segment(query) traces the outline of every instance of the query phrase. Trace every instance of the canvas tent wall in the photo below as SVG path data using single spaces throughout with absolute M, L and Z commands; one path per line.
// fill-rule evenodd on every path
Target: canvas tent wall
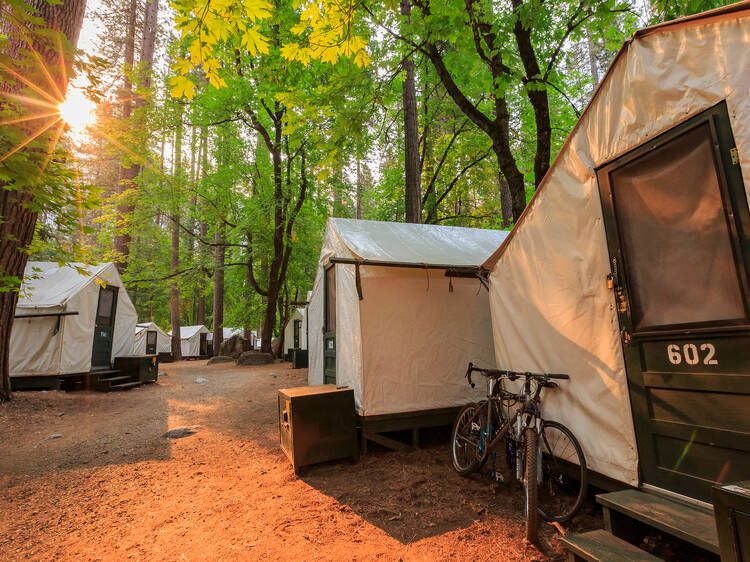
M 295 308 L 285 328 L 284 335 L 284 355 L 290 354 L 294 348 L 307 350 L 307 321 L 305 308 Z
M 360 415 L 369 416 L 454 407 L 477 398 L 482 393 L 469 387 L 463 377 L 469 360 L 494 365 L 488 296 L 477 278 L 446 277 L 446 268 L 475 268 L 484 261 L 506 236 L 508 232 L 465 228 L 331 218 L 327 223 L 318 269 L 309 306 L 309 385 L 324 384 L 324 353 L 329 368 L 335 364 L 335 383 L 354 388 L 356 406 Z M 360 266 L 334 262 L 341 259 L 360 260 Z M 331 331 L 335 331 L 335 344 L 329 344 Z M 410 264 L 416 268 L 396 267 L 400 264 Z
M 181 352 L 183 358 L 199 357 L 206 354 L 205 343 L 204 344 L 204 349 L 201 348 L 201 341 L 206 342 L 210 332 L 204 325 L 195 325 L 193 326 L 182 326 L 180 330 Z M 171 330 L 168 334 L 172 335 Z
M 131 355 L 133 351 L 134 332 L 137 319 L 136 311 L 113 264 L 90 265 L 77 263 L 62 267 L 53 262 L 28 262 L 16 309 L 10 344 L 10 376 L 57 375 L 88 373 L 92 368 L 92 358 L 100 294 L 103 288 L 117 289 L 116 306 L 111 307 L 114 317 L 114 326 L 108 326 L 109 362 L 113 357 Z
M 171 336 L 166 333 L 153 322 L 147 323 L 138 323 L 135 329 L 134 354 L 141 355 L 147 353 L 147 340 L 149 332 L 156 332 L 156 353 L 171 353 Z
M 718 266 L 731 259 L 729 228 L 746 241 L 747 191 L 750 186 L 750 14 L 747 2 L 640 31 L 622 48 L 510 236 L 483 266 L 490 271 L 490 297 L 497 364 L 506 369 L 569 373 L 572 379 L 546 395 L 545 414 L 568 425 L 581 441 L 590 470 L 631 485 L 647 484 L 706 500 L 711 480 L 750 478 L 746 443 L 750 428 L 740 421 L 750 407 L 748 390 L 727 393 L 737 372 L 748 375 L 750 363 L 746 317 L 734 323 L 735 336 L 710 333 L 660 325 L 648 333 L 628 324 L 635 312 L 637 283 L 663 290 L 650 304 L 674 308 L 658 312 L 668 316 L 688 310 L 706 310 L 706 302 L 721 314 L 721 303 L 735 293 L 722 285 L 737 274 Z M 714 364 L 692 359 L 692 345 L 706 350 L 735 341 L 733 349 Z M 737 253 L 740 278 L 746 278 L 747 258 Z M 732 450 L 712 448 L 715 443 L 735 443 Z M 687 361 L 668 352 L 688 350 Z M 743 287 L 744 309 L 747 317 L 747 292 Z M 617 254 L 625 245 L 628 255 Z M 720 276 L 710 274 L 715 265 Z

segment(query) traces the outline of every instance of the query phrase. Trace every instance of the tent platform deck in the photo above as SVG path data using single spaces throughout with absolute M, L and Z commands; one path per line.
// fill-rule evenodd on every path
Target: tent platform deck
M 142 380 L 138 372 L 124 372 L 118 369 L 107 369 L 103 370 L 96 370 L 86 373 L 51 375 L 24 375 L 11 377 L 11 391 L 34 390 L 56 390 L 61 391 L 94 390 L 100 392 L 105 392 L 128 389 L 152 381 Z
M 365 416 L 357 414 L 357 423 L 360 430 L 360 447 L 362 456 L 367 453 L 367 442 L 370 441 L 393 450 L 406 451 L 419 448 L 419 429 L 444 426 L 452 426 L 461 407 L 456 407 L 440 408 L 406 412 Z M 402 431 L 411 431 L 411 443 L 406 443 L 382 434 Z

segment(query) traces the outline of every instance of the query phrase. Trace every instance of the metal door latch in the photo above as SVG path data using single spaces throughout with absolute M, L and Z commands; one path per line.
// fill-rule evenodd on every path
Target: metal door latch
M 731 149 L 730 148 L 731 163 L 736 166 L 739 162 L 739 158 L 738 151 L 736 147 L 735 147 Z

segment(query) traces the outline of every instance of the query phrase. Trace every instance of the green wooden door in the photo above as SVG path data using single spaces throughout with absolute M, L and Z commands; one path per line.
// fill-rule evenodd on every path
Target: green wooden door
M 118 287 L 108 286 L 100 288 L 95 323 L 91 366 L 92 370 L 103 369 L 109 369 L 111 366 L 111 357 L 117 303 L 118 291 Z
M 610 256 L 613 286 L 618 312 L 643 484 L 709 502 L 712 483 L 750 479 L 750 330 L 748 278 L 750 216 L 726 106 L 722 103 L 597 170 Z
M 336 286 L 335 265 L 331 265 L 326 269 L 325 274 L 324 338 L 323 339 L 324 351 L 323 355 L 324 361 L 324 384 L 336 384 Z

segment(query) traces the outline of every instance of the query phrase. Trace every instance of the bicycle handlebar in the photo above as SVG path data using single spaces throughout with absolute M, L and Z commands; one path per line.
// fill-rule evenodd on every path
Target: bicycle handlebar
M 522 377 L 528 379 L 548 380 L 553 379 L 567 380 L 571 377 L 566 374 L 542 374 L 527 372 L 518 372 L 507 370 L 492 369 L 475 367 L 470 361 L 465 376 L 472 388 L 476 387 L 471 378 L 472 372 L 477 372 L 486 377 L 503 378 L 507 378 L 512 381 Z

